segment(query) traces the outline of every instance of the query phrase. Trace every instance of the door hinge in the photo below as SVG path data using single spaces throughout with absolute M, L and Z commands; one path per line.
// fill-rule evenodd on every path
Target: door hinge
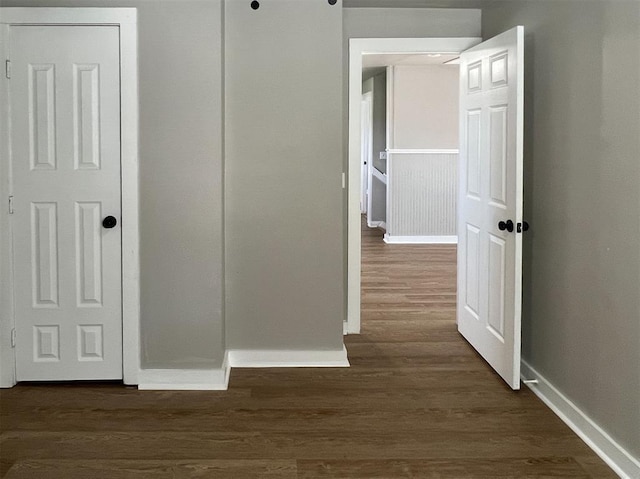
M 14 348 L 15 348 L 16 344 L 16 332 L 15 328 L 11 330 L 11 347 Z
M 11 61 L 7 59 L 5 62 L 5 68 L 6 78 L 9 79 L 11 78 Z
M 9 197 L 8 206 L 9 214 L 13 214 L 14 213 L 13 202 L 13 196 L 10 195 Z

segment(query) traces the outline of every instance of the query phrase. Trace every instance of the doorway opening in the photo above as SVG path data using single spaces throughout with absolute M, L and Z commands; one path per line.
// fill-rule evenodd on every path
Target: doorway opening
M 350 39 L 349 76 L 349 167 L 348 232 L 348 294 L 347 321 L 345 327 L 346 334 L 358 334 L 360 330 L 361 298 L 361 211 L 363 175 L 362 154 L 362 120 L 361 116 L 363 92 L 362 76 L 366 58 L 375 55 L 424 55 L 435 54 L 457 56 L 463 51 L 479 43 L 481 38 L 453 38 L 447 39 L 426 38 L 422 39 Z M 381 185 L 387 182 L 389 175 L 387 170 L 389 149 L 387 143 L 393 144 L 393 132 L 386 130 L 391 121 L 385 121 L 385 151 L 376 151 L 375 145 L 368 167 L 367 181 L 372 183 L 367 190 L 373 193 L 367 200 L 367 204 L 373 206 L 373 211 L 368 211 L 368 222 L 371 215 L 371 226 L 383 226 L 386 230 L 389 225 L 387 210 L 382 221 L 378 215 L 381 207 L 376 208 L 376 200 L 381 198 L 380 191 L 384 191 L 384 206 L 388 207 L 388 188 L 381 189 Z M 389 80 L 394 81 L 385 68 L 386 92 L 390 90 Z M 385 104 L 387 111 L 391 109 L 388 104 L 390 95 L 386 94 Z M 406 149 L 409 153 L 414 149 Z
M 361 252 L 361 302 L 362 332 L 367 333 L 387 331 L 390 338 L 410 337 L 427 339 L 433 337 L 463 343 L 455 332 L 456 308 L 457 221 L 456 206 L 457 195 L 459 67 L 459 54 L 432 52 L 417 54 L 367 54 L 363 56 L 362 86 L 363 92 L 362 140 L 363 196 L 366 201 L 362 213 Z M 448 343 L 454 348 L 465 349 L 465 344 Z
M 523 85 L 524 29 L 519 26 L 483 42 L 479 38 L 425 39 L 351 39 L 349 62 L 349 162 L 347 319 L 345 333 L 359 333 L 361 309 L 361 191 L 363 164 L 361 127 L 363 58 L 373 55 L 430 55 L 460 55 L 460 73 L 458 91 L 459 110 L 452 120 L 460 125 L 450 144 L 444 143 L 433 149 L 416 148 L 411 142 L 411 136 L 396 128 L 394 115 L 399 108 L 388 108 L 385 152 L 378 159 L 387 161 L 372 170 L 377 153 L 369 163 L 369 179 L 386 179 L 386 243 L 410 243 L 442 242 L 443 236 L 450 236 L 450 243 L 458 239 L 457 260 L 456 317 L 457 329 L 465 338 L 514 390 L 520 388 L 520 331 L 522 280 L 522 234 L 527 228 L 522 216 L 522 170 L 524 89 Z M 412 233 L 410 221 L 401 221 L 410 205 L 417 197 L 410 192 L 418 191 L 423 198 L 424 178 L 439 176 L 443 184 L 453 185 L 455 217 L 448 235 L 439 234 L 437 238 Z M 398 96 L 393 83 L 402 77 L 398 66 L 387 67 L 387 105 Z M 457 168 L 447 174 L 420 173 L 420 169 L 438 167 L 443 168 L 457 163 Z M 441 142 L 448 134 L 447 129 L 439 130 L 441 118 L 429 125 Z M 404 114 L 409 118 L 410 130 L 415 108 L 410 102 Z M 453 148 L 455 136 L 459 137 L 459 152 Z M 431 155 L 427 162 L 420 156 Z M 426 133 L 418 128 L 420 138 Z M 417 188 L 406 188 L 413 182 Z

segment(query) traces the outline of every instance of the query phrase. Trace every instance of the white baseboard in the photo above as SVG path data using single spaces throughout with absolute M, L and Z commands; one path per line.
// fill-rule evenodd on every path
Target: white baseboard
M 386 232 L 386 222 L 384 221 L 373 221 L 371 222 L 367 221 L 367 226 L 370 228 L 380 228 L 385 230 Z
M 218 369 L 141 369 L 138 374 L 138 390 L 226 390 L 228 386 L 230 371 L 229 360 L 228 354 L 225 354 L 222 367 Z
M 1 379 L 0 377 L 0 389 L 12 388 L 17 384 L 14 380 L 7 378 L 2 377 Z
M 523 380 L 537 380 L 537 383 L 525 383 L 533 392 L 537 396 L 561 419 L 599 456 L 621 477 L 627 479 L 640 478 L 640 460 L 635 458 L 610 436 L 551 383 L 526 362 L 521 361 L 521 375 Z
M 226 390 L 228 386 L 231 367 L 250 368 L 283 367 L 350 367 L 346 349 L 343 344 L 342 349 L 333 351 L 317 350 L 302 351 L 296 350 L 228 350 L 223 361 L 222 367 L 218 369 L 139 369 L 138 374 L 138 390 Z M 12 387 L 8 383 L 6 387 Z
M 229 363 L 231 367 L 248 368 L 291 367 L 349 367 L 346 348 L 343 346 L 342 350 L 327 351 L 321 350 L 311 350 L 307 351 L 291 350 L 229 350 Z
M 12 357 L 11 360 L 5 359 L 0 358 L 0 388 L 12 388 L 17 384 L 15 374 L 15 365 Z M 10 363 L 10 366 L 8 367 L 7 363 Z
M 346 321 L 343 321 L 343 335 L 347 335 L 349 334 L 348 327 L 348 321 L 344 320 Z
M 347 320 L 343 322 L 343 335 L 358 334 L 360 334 L 360 322 L 357 323 L 357 327 L 351 322 Z
M 417 236 L 406 236 L 385 234 L 384 239 L 385 243 L 392 244 L 457 244 L 459 238 L 455 235 Z

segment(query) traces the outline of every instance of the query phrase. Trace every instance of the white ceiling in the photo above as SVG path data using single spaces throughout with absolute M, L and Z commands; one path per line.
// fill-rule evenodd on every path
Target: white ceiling
M 364 54 L 362 57 L 362 64 L 363 68 L 367 68 L 400 65 L 440 65 L 452 60 L 458 58 L 459 54 Z
M 362 77 L 363 81 L 374 76 L 384 72 L 387 66 L 404 65 L 440 65 L 458 58 L 459 54 L 443 54 L 436 56 L 423 53 L 421 54 L 364 54 L 362 57 L 363 66 L 362 71 Z

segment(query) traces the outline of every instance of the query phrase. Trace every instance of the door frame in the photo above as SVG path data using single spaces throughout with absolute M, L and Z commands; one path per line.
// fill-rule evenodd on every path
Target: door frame
M 348 233 L 347 262 L 347 318 L 344 330 L 346 334 L 360 334 L 361 298 L 361 227 L 360 220 L 361 144 L 361 119 L 360 104 L 362 96 L 362 56 L 366 54 L 419 53 L 459 53 L 482 42 L 482 37 L 465 37 L 437 38 L 353 38 L 349 40 L 349 99 L 348 198 L 347 208 L 348 212 L 347 229 Z
M 137 39 L 137 8 L 75 8 L 5 7 L 0 9 L 0 51 L 2 62 L 10 58 L 7 49 L 10 25 L 20 25 L 115 26 L 119 28 L 120 51 L 120 83 L 121 195 L 122 284 L 123 378 L 125 384 L 137 385 L 140 366 L 140 292 L 138 134 L 138 80 Z M 11 241 L 13 228 L 7 205 L 8 198 L 13 192 L 11 180 L 11 150 L 9 130 L 9 108 L 10 82 L 2 71 L 0 93 L 0 104 L 5 105 L 0 111 L 1 141 L 4 146 L 0 150 L 0 221 L 10 227 L 0 230 L 0 387 L 13 387 L 16 383 L 15 362 L 15 350 L 12 346 L 12 331 L 15 327 L 13 296 L 13 254 Z

